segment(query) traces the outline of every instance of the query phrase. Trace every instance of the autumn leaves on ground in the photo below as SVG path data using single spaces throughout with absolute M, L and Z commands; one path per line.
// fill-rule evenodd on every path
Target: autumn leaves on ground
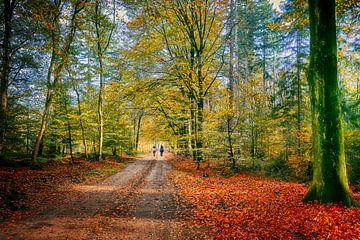
M 1 168 L 0 195 L 1 212 L 0 239 L 158 239 L 360 239 L 360 208 L 346 208 L 337 204 L 304 203 L 300 202 L 307 190 L 306 184 L 300 183 L 283 182 L 263 176 L 243 172 L 224 177 L 217 168 L 215 161 L 210 169 L 204 165 L 200 171 L 195 171 L 195 164 L 190 160 L 167 154 L 165 160 L 159 157 L 154 158 L 149 156 L 118 162 L 111 160 L 104 163 L 80 161 L 75 165 L 52 165 L 42 170 L 31 170 L 27 168 Z M 354 193 L 355 199 L 360 200 L 360 193 Z M 204 178 L 204 170 L 208 174 Z

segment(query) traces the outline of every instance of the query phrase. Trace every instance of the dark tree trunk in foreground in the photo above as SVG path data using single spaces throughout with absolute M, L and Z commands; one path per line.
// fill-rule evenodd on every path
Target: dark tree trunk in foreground
M 0 112 L 0 159 L 1 155 L 5 153 L 5 139 L 7 112 L 8 92 L 9 78 L 11 66 L 10 64 L 11 60 L 11 21 L 15 4 L 15 1 L 5 0 L 4 3 L 3 18 L 4 16 L 4 31 L 2 47 L 2 63 L 0 77 L 1 75 L 0 82 L 0 97 L 1 101 Z
M 342 123 L 342 116 L 340 104 L 340 95 L 338 86 L 337 71 L 337 56 L 335 14 L 335 0 L 321 1 L 323 0 L 309 0 L 311 41 L 310 39 L 310 63 L 308 77 L 310 90 L 313 134 L 313 164 L 314 168 L 313 179 L 313 183 L 303 201 L 318 200 L 325 203 L 330 202 L 340 202 L 347 206 L 351 206 L 356 204 L 350 193 L 346 173 L 346 166 L 344 150 L 344 137 Z

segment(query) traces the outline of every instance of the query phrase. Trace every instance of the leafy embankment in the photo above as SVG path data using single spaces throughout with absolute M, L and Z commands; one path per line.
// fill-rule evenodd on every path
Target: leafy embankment
M 59 164 L 54 163 L 41 170 L 33 170 L 28 167 L 0 167 L 0 221 L 10 218 L 14 220 L 24 216 L 34 215 L 42 211 L 50 206 L 54 206 L 66 200 L 66 198 L 74 194 L 72 185 L 80 183 L 87 184 L 91 184 L 101 180 L 110 175 L 114 174 L 124 168 L 126 163 L 119 163 L 113 160 L 109 160 L 105 162 L 91 162 L 77 159 L 77 164 Z
M 172 160 L 174 167 L 171 177 L 180 188 L 183 196 L 194 206 L 194 213 L 193 222 L 196 227 L 207 229 L 211 239 L 342 239 L 359 239 L 360 233 L 360 208 L 347 208 L 338 204 L 302 203 L 301 201 L 307 191 L 305 184 L 278 181 L 261 176 L 245 173 L 237 174 L 227 178 L 223 177 L 214 170 L 207 170 L 209 177 L 203 177 L 203 172 L 196 172 L 193 161 L 176 158 Z M 355 198 L 360 201 L 360 194 L 354 194 Z

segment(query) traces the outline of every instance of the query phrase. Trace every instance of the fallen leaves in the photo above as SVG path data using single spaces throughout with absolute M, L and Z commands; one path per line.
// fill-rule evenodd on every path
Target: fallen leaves
M 194 206 L 193 224 L 198 227 L 207 229 L 211 239 L 360 239 L 360 208 L 346 208 L 339 204 L 303 203 L 301 201 L 308 188 L 303 184 L 288 182 L 281 182 L 261 176 L 243 173 L 227 178 L 222 177 L 213 170 L 209 178 L 203 178 L 201 173 L 194 170 L 194 163 L 190 160 L 174 159 L 173 163 L 175 168 L 171 176 L 180 189 L 184 197 Z M 355 198 L 360 201 L 360 194 L 354 194 Z
M 27 167 L 0 167 L 0 222 L 9 218 L 13 220 L 18 219 L 24 216 L 33 215 L 38 213 L 51 206 L 55 205 L 64 200 L 65 196 L 71 194 L 72 190 L 72 184 L 80 183 L 86 183 L 90 184 L 110 175 L 124 167 L 124 164 L 110 161 L 106 162 L 90 162 L 82 160 L 78 160 L 79 164 L 70 165 L 66 164 L 53 164 L 43 170 L 32 170 Z

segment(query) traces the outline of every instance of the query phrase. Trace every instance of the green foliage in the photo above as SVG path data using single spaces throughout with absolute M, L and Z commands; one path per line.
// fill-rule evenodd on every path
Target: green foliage
M 354 131 L 349 131 L 349 134 L 347 134 L 346 139 L 346 153 L 348 164 L 348 172 L 350 184 L 352 184 L 356 186 L 356 190 L 360 192 L 360 138 L 360 131 L 358 130 L 352 130 Z
M 38 157 L 35 162 L 32 162 L 30 166 L 30 168 L 35 170 L 40 169 L 44 169 L 50 162 L 50 160 L 48 158 Z
M 289 163 L 284 157 L 278 157 L 280 158 L 275 158 L 270 161 L 266 167 L 266 171 L 270 176 L 278 178 L 288 180 L 292 175 L 293 177 L 293 169 Z

